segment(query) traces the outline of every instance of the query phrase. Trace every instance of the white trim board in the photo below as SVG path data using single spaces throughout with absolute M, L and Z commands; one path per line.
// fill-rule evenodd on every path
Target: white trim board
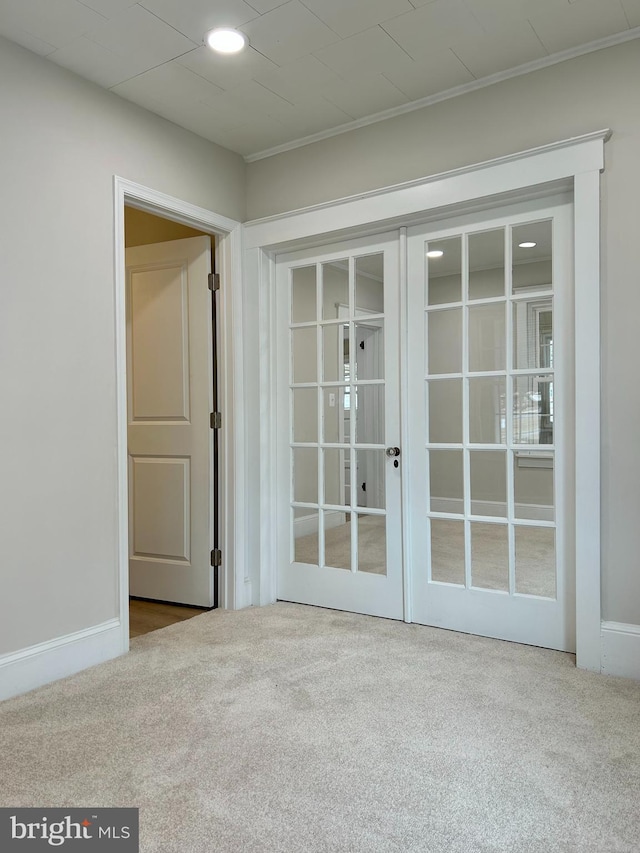
M 247 333 L 258 334 L 259 363 L 244 373 L 247 399 L 260 399 L 260 421 L 250 427 L 261 449 L 260 468 L 260 544 L 256 551 L 260 564 L 260 603 L 276 600 L 276 538 L 267 518 L 274 501 L 277 464 L 275 459 L 277 342 L 274 332 L 275 280 L 273 263 L 278 253 L 305 246 L 319 246 L 334 239 L 368 235 L 392 227 L 400 229 L 406 221 L 427 222 L 446 210 L 447 217 L 459 216 L 474 208 L 496 205 L 508 196 L 530 199 L 552 194 L 549 188 L 563 181 L 574 190 L 574 239 L 576 380 L 575 417 L 576 514 L 574 542 L 578 572 L 576 580 L 577 666 L 599 672 L 601 668 L 600 534 L 600 301 L 600 173 L 604 167 L 604 144 L 612 132 L 606 129 L 418 180 L 246 223 L 244 229 L 246 260 L 245 292 L 253 305 L 247 307 Z M 410 595 L 404 604 L 410 609 Z
M 124 204 L 217 235 L 216 255 L 220 266 L 221 286 L 219 297 L 219 363 L 222 367 L 219 377 L 219 406 L 223 413 L 223 428 L 220 433 L 220 457 L 221 462 L 219 492 L 220 543 L 223 553 L 220 604 L 227 609 L 238 609 L 251 605 L 251 584 L 246 574 L 245 548 L 246 528 L 244 418 L 242 390 L 243 357 L 242 346 L 241 251 L 241 223 L 118 176 L 114 176 L 114 286 L 116 337 L 115 361 L 117 404 L 118 528 L 118 570 L 120 605 L 121 653 L 129 649 L 129 583 L 126 358 Z
M 635 39 L 640 38 L 640 26 L 595 40 L 589 43 L 581 45 L 486 76 L 423 98 L 385 110 L 363 118 L 344 123 L 332 128 L 244 156 L 245 163 L 251 163 L 299 148 L 395 117 L 420 110 L 440 102 L 473 92 L 513 78 L 521 76 L 600 50 L 615 46 Z
M 466 203 L 495 198 L 504 194 L 513 194 L 568 179 L 574 180 L 575 176 L 605 169 L 603 144 L 611 137 L 611 130 L 608 128 L 437 174 L 267 217 L 249 221 L 244 226 L 244 245 L 247 250 L 252 248 L 290 250 L 292 242 L 344 232 L 349 236 L 356 228 L 365 226 L 388 230 L 399 220 L 424 221 L 429 213 L 440 208 L 457 208 Z M 454 215 L 451 210 L 447 210 L 447 217 Z M 416 215 L 424 218 L 415 220 Z
M 618 676 L 640 680 L 640 625 L 629 624 L 607 621 L 603 621 L 601 626 L 602 646 L 602 661 L 601 670 L 603 674 Z
M 113 619 L 96 626 L 79 631 L 8 654 L 0 656 L 0 701 L 13 697 L 116 657 L 122 653 L 121 628 L 119 619 Z

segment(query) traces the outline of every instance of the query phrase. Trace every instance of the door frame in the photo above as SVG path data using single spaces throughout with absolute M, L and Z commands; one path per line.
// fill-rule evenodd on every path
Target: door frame
M 114 198 L 115 306 L 116 416 L 118 571 L 119 612 L 122 653 L 129 650 L 129 572 L 127 408 L 126 319 L 126 285 L 124 217 L 125 205 L 186 225 L 216 237 L 215 255 L 221 278 L 218 307 L 218 403 L 223 415 L 223 425 L 219 437 L 219 530 L 223 561 L 220 577 L 219 601 L 223 609 L 239 609 L 251 603 L 251 589 L 245 578 L 245 460 L 243 451 L 244 415 L 243 399 L 239 391 L 242 387 L 243 353 L 241 345 L 242 301 L 239 297 L 242 266 L 241 242 L 243 226 L 239 222 L 115 175 L 113 185 Z
M 280 253 L 396 229 L 400 231 L 401 267 L 406 261 L 406 226 L 498 207 L 506 203 L 550 196 L 562 191 L 573 191 L 573 219 L 575 298 L 574 341 L 576 368 L 575 384 L 576 600 L 576 630 L 577 666 L 595 671 L 602 670 L 601 635 L 600 439 L 600 172 L 604 170 L 604 144 L 611 136 L 610 129 L 602 130 L 417 180 L 245 223 L 244 230 L 246 292 L 253 295 L 252 305 L 247 307 L 245 333 L 258 336 L 260 361 L 245 377 L 247 394 L 260 400 L 260 421 L 248 428 L 260 450 L 259 518 L 255 519 L 259 537 L 259 603 L 266 604 L 277 600 L 277 556 L 271 509 L 278 504 L 276 469 L 276 389 L 275 258 Z M 405 621 L 411 621 L 411 586 L 405 577 Z M 401 316 L 406 317 L 406 297 L 401 293 Z M 411 499 L 403 478 L 403 500 Z M 406 369 L 401 380 L 401 395 L 405 393 Z

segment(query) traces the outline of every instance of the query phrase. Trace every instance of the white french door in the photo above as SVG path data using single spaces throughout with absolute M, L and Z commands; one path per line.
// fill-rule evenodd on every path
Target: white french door
M 321 251 L 298 252 L 277 258 L 279 376 L 278 381 L 278 467 L 283 503 L 279 508 L 278 547 L 279 559 L 278 598 L 398 619 L 403 617 L 400 459 L 392 455 L 400 443 L 399 356 L 399 254 L 396 234 L 371 239 L 346 242 Z
M 573 410 L 573 295 L 571 253 L 571 203 L 557 198 L 553 203 L 532 202 L 409 229 L 403 243 L 400 232 L 279 256 L 276 263 L 278 319 L 278 598 L 399 619 L 570 651 L 575 643 L 572 462 Z M 406 245 L 406 274 L 401 281 L 400 245 Z
M 497 212 L 490 220 L 435 229 L 413 228 L 408 232 L 408 344 L 410 353 L 408 383 L 409 466 L 404 469 L 410 478 L 412 621 L 498 638 L 570 651 L 575 649 L 575 608 L 572 539 L 573 495 L 570 449 L 573 430 L 571 207 L 568 203 L 542 209 L 530 205 L 521 213 Z

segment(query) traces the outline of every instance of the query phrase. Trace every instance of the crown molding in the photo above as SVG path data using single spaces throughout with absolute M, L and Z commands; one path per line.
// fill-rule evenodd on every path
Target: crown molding
M 640 38 L 640 26 L 609 36 L 526 63 L 511 69 L 505 70 L 412 102 L 405 104 L 304 137 L 258 152 L 244 156 L 245 163 L 251 163 L 299 148 L 395 117 L 416 111 L 443 101 L 451 99 L 516 77 L 521 76 L 594 52 Z

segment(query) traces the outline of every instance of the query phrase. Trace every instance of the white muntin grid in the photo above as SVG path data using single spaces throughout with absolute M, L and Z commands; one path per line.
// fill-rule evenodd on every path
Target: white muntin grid
M 326 564 L 325 517 L 328 512 L 350 514 L 350 572 L 354 574 L 358 572 L 358 522 L 361 517 L 374 516 L 386 517 L 386 509 L 358 505 L 358 489 L 354 486 L 357 467 L 357 453 L 367 451 L 384 452 L 385 444 L 358 441 L 356 409 L 353 405 L 359 388 L 374 387 L 385 389 L 384 370 L 380 377 L 362 379 L 356 375 L 356 331 L 359 325 L 374 323 L 384 324 L 384 312 L 366 315 L 366 319 L 356 311 L 356 264 L 358 257 L 365 257 L 372 252 L 366 252 L 361 255 L 354 254 L 342 259 L 348 266 L 348 316 L 324 319 L 323 278 L 324 266 L 336 262 L 325 260 L 290 268 L 288 296 L 289 308 L 289 395 L 290 497 L 291 513 L 290 562 L 295 562 L 295 510 L 306 510 L 317 515 L 318 541 L 318 567 L 334 568 Z M 328 503 L 325 499 L 325 456 L 328 451 L 340 451 L 349 455 L 351 476 L 350 501 L 343 504 Z M 327 391 L 344 393 L 344 389 L 350 389 L 352 412 L 349 422 L 349 435 L 341 442 L 325 442 L 324 396 Z M 316 313 L 315 319 L 302 322 L 292 322 L 294 275 L 297 269 L 315 267 Z M 301 389 L 315 390 L 317 411 L 316 441 L 297 441 L 294 432 L 294 394 Z M 341 330 L 348 326 L 349 344 L 349 382 L 340 377 L 325 375 L 325 329 L 337 329 L 338 341 L 342 339 Z M 295 499 L 295 452 L 304 449 L 316 450 L 316 472 L 317 502 Z M 315 376 L 308 381 L 296 381 L 294 359 L 294 336 L 298 330 L 315 331 Z
M 542 287 L 514 294 L 512 280 L 512 231 L 526 223 L 518 222 L 501 226 L 504 236 L 504 296 L 469 299 L 469 238 L 498 228 L 462 232 L 451 237 L 460 236 L 461 264 L 461 297 L 459 301 L 429 305 L 429 263 L 426 255 L 428 240 L 424 247 L 424 270 L 425 390 L 426 482 L 430 483 L 430 456 L 432 451 L 457 451 L 463 455 L 463 513 L 432 511 L 430 487 L 428 491 L 427 533 L 428 537 L 428 582 L 450 586 L 461 586 L 455 583 L 432 579 L 431 520 L 443 519 L 461 522 L 464 527 L 464 584 L 467 589 L 472 588 L 499 595 L 526 595 L 516 591 L 516 527 L 557 528 L 557 521 L 517 517 L 516 509 L 514 469 L 518 453 L 551 454 L 553 461 L 553 505 L 555 519 L 558 505 L 556 437 L 560 434 L 559 399 L 556 377 L 558 349 L 554 341 L 556 352 L 553 366 L 517 368 L 514 363 L 514 304 L 539 300 L 549 302 L 554 312 L 555 258 L 553 262 L 552 288 Z M 542 377 L 554 383 L 554 444 L 517 443 L 514 434 L 514 396 L 518 377 Z M 498 525 L 507 529 L 508 545 L 508 589 L 498 590 L 473 585 L 472 572 L 472 525 L 480 523 Z M 505 383 L 505 440 L 492 443 L 471 443 L 470 430 L 470 381 L 483 377 L 501 380 Z M 469 312 L 481 307 L 504 305 L 505 339 L 504 369 L 487 370 L 470 370 Z M 472 453 L 481 451 L 503 453 L 506 467 L 506 515 L 482 515 L 472 513 L 471 470 Z M 462 382 L 462 442 L 430 442 L 430 381 L 455 380 Z M 440 312 L 456 310 L 460 313 L 462 353 L 459 372 L 429 374 L 429 318 Z M 556 597 L 558 593 L 558 547 L 555 551 Z M 474 498 L 475 505 L 483 501 Z

